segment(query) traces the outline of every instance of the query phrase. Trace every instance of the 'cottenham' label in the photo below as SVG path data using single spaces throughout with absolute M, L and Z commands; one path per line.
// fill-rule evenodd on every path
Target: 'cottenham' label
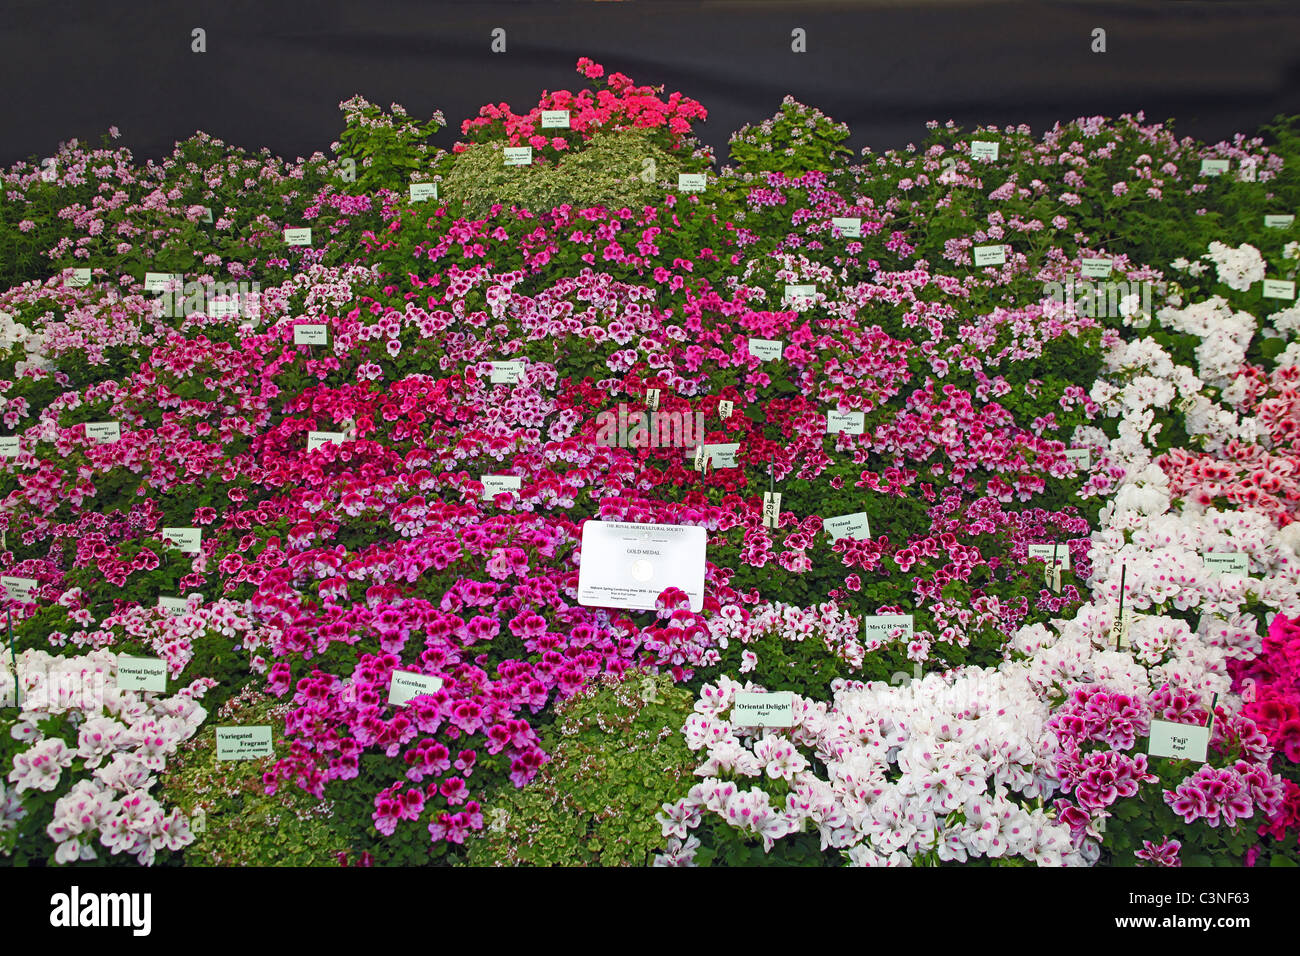
M 779 340 L 770 340 L 755 338 L 749 338 L 748 343 L 748 349 L 751 355 L 763 361 L 780 360 L 783 354 L 783 342 Z
M 309 431 L 307 437 L 307 449 L 309 452 L 314 451 L 327 444 L 342 444 L 346 439 L 345 433 L 322 431 Z
M 1004 245 L 992 245 L 990 246 L 975 246 L 973 252 L 974 264 L 979 267 L 1003 265 L 1007 259 Z
M 400 706 L 406 704 L 415 697 L 436 693 L 443 685 L 443 681 L 440 677 L 426 675 L 414 672 L 395 670 L 392 674 L 390 688 L 389 703 Z
M 829 411 L 827 422 L 827 433 L 863 434 L 865 418 L 864 412 L 859 411 L 843 413 L 836 411 Z
M 121 656 L 117 660 L 117 687 L 121 690 L 135 690 L 153 692 L 166 692 L 167 663 L 157 658 L 148 658 Z
M 232 760 L 255 759 L 274 756 L 271 726 L 230 726 L 215 728 L 216 738 L 216 759 L 221 760 Z
M 294 325 L 294 345 L 326 345 L 328 330 L 326 325 L 320 324 Z
M 769 727 L 788 728 L 794 725 L 794 696 L 792 692 L 779 692 L 767 693 L 742 691 L 736 693 L 731 709 L 729 721 L 733 727 Z

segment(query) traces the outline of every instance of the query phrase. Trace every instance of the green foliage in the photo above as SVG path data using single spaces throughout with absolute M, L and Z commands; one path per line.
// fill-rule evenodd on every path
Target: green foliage
M 389 188 L 405 196 L 413 172 L 427 170 L 436 163 L 441 152 L 431 148 L 425 141 L 447 125 L 442 111 L 436 111 L 428 122 L 422 123 L 415 122 L 399 104 L 391 104 L 391 115 L 358 95 L 341 104 L 346 120 L 346 126 L 335 149 L 342 165 L 347 159 L 356 164 L 354 191 L 371 195 L 380 188 Z
M 736 132 L 730 139 L 730 155 L 746 173 L 777 172 L 795 177 L 808 170 L 829 171 L 853 158 L 852 151 L 843 145 L 850 135 L 849 126 L 837 123 L 815 108 L 800 103 L 791 96 L 786 96 L 778 113 L 757 125 L 747 125 Z
M 290 751 L 281 734 L 285 714 L 292 707 L 249 689 L 229 701 L 196 737 L 182 745 L 161 781 L 161 794 L 166 804 L 179 806 L 192 819 L 200 811 L 206 816 L 203 832 L 196 833 L 196 841 L 183 851 L 184 863 L 193 866 L 324 866 L 337 864 L 336 854 L 350 848 L 338 831 L 340 820 L 330 802 L 315 799 L 297 787 L 283 787 L 274 795 L 265 794 L 262 775 Z M 216 761 L 216 725 L 272 725 L 275 756 L 256 760 Z
M 692 772 L 696 762 L 678 731 L 692 709 L 693 695 L 674 686 L 670 678 L 632 671 L 620 679 L 609 674 L 557 707 L 557 721 L 543 742 L 552 759 L 529 785 L 517 791 L 505 786 L 482 810 L 488 827 L 470 847 L 469 862 L 476 865 L 561 865 L 638 866 L 650 864 L 664 843 L 655 817 L 663 804 L 680 799 L 694 782 Z

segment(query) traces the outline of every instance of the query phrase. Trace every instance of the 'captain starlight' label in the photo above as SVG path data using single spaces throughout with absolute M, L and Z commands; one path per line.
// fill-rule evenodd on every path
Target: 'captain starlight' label
M 342 444 L 346 439 L 345 433 L 322 431 L 309 431 L 307 437 L 307 451 L 311 452 L 316 450 L 327 444 Z
M 483 499 L 489 500 L 499 493 L 520 490 L 522 478 L 518 476 L 506 475 L 483 475 L 480 480 L 484 487 Z
M 436 693 L 443 685 L 443 680 L 438 677 L 407 671 L 393 670 L 390 685 L 389 703 L 398 706 L 404 705 L 416 697 Z
M 215 728 L 216 740 L 216 760 L 245 760 L 274 756 L 271 726 L 227 726 Z
M 166 692 L 167 663 L 157 658 L 133 657 L 123 655 L 117 658 L 117 687 L 121 690 L 135 690 L 151 692 Z
M 794 725 L 794 696 L 792 692 L 741 692 L 736 693 L 731 710 L 729 720 L 733 727 L 769 727 L 788 728 Z

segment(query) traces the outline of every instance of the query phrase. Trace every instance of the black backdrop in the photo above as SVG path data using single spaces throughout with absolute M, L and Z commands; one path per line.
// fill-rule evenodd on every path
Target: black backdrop
M 75 137 L 94 142 L 113 124 L 138 157 L 157 157 L 199 129 L 251 150 L 263 147 L 290 158 L 326 151 L 343 127 L 337 103 L 357 92 L 384 106 L 398 101 L 419 119 L 440 107 L 451 125 L 434 142 L 449 147 L 461 123 L 486 102 L 509 102 L 518 112 L 534 105 L 542 89 L 580 89 L 586 82 L 573 71 L 577 56 L 586 55 L 640 83 L 661 84 L 700 100 L 711 113 L 701 135 L 724 159 L 726 139 L 735 128 L 771 116 L 787 92 L 852 126 L 854 146 L 881 149 L 924 139 L 926 119 L 956 119 L 960 124 L 1029 122 L 1035 132 L 1075 116 L 1145 111 L 1149 120 L 1176 117 L 1179 132 L 1213 140 L 1254 129 L 1280 112 L 1300 112 L 1300 3 L 1290 0 L 1095 2 L 956 2 L 952 0 L 646 2 L 427 2 L 423 0 L 204 0 L 0 0 L 0 60 L 8 80 L 0 106 L 0 163 L 52 155 L 59 142 Z M 808 53 L 791 53 L 791 29 L 806 30 Z M 190 52 L 192 28 L 206 29 L 207 53 Z M 1093 28 L 1107 30 L 1107 53 L 1090 52 Z M 491 53 L 490 32 L 506 29 L 506 53 Z

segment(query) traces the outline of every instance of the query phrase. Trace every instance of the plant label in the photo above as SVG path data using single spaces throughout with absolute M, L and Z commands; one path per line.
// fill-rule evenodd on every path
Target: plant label
M 861 512 L 847 515 L 823 519 L 823 530 L 829 534 L 832 542 L 841 538 L 849 538 L 857 540 L 865 540 L 870 538 L 869 521 L 867 513 Z
M 645 400 L 645 405 L 648 410 L 658 410 L 660 399 L 660 388 L 646 389 Z
M 1109 259 L 1089 258 L 1082 258 L 1081 263 L 1081 273 L 1084 277 L 1101 279 L 1108 278 L 1111 274 L 1113 267 L 1113 261 Z
M 201 544 L 201 529 L 196 527 L 164 527 L 161 532 L 163 537 L 170 539 L 174 548 L 185 553 L 194 554 L 199 553 Z
M 146 272 L 144 283 L 145 292 L 162 292 L 169 291 L 169 287 L 172 283 L 183 284 L 183 274 L 177 274 L 154 272 Z
M 1284 229 L 1288 229 L 1293 225 L 1295 218 L 1294 214 L 1273 214 L 1264 216 L 1264 226 L 1267 228 Z
M 570 129 L 570 112 L 567 110 L 543 110 L 541 113 L 540 124 L 540 128 L 545 129 Z
M 971 142 L 971 158 L 978 160 L 995 161 L 999 159 L 1000 146 L 999 142 L 977 141 Z
M 1177 759 L 1183 759 L 1204 763 L 1207 759 L 1210 731 L 1208 726 L 1181 724 L 1155 719 L 1150 721 L 1149 755 Z
M 1242 552 L 1233 552 L 1231 553 L 1206 553 L 1202 555 L 1202 560 L 1205 567 L 1221 574 L 1235 574 L 1245 576 L 1249 575 L 1249 556 Z
M 38 589 L 38 583 L 36 579 L 10 576 L 2 576 L 0 580 L 0 586 L 6 599 L 30 602 L 33 594 Z
M 291 246 L 311 246 L 311 228 L 289 228 L 284 230 L 284 239 L 286 243 Z
M 1091 468 L 1091 450 L 1086 449 L 1066 449 L 1065 454 L 1065 459 L 1077 469 L 1085 472 Z
M 409 197 L 411 202 L 423 202 L 432 199 L 438 199 L 438 183 L 415 183 L 409 185 Z
M 85 430 L 87 437 L 101 444 L 110 443 L 120 440 L 121 434 L 120 423 L 115 421 L 85 423 Z
M 853 435 L 863 434 L 865 425 L 865 417 L 864 412 L 858 411 L 845 413 L 836 411 L 828 411 L 827 434 L 842 433 Z
M 833 230 L 837 230 L 840 238 L 857 239 L 861 237 L 861 217 L 834 217 L 831 221 Z
M 436 693 L 443 685 L 443 680 L 438 677 L 408 671 L 394 670 L 391 679 L 388 703 L 399 706 L 405 705 L 415 697 Z
M 320 324 L 294 325 L 294 345 L 326 345 L 328 341 L 328 329 L 326 325 Z
M 484 487 L 483 500 L 490 500 L 496 495 L 504 492 L 521 490 L 522 477 L 510 475 L 483 475 L 480 480 Z
M 121 690 L 133 690 L 153 692 L 166 692 L 167 665 L 163 660 L 155 658 L 131 657 L 123 655 L 117 658 L 117 687 Z
M 72 288 L 84 287 L 89 286 L 92 277 L 90 268 L 78 268 L 73 270 L 73 275 L 64 282 L 65 287 Z
M 629 523 L 587 520 L 583 525 L 579 572 L 578 601 L 581 606 L 649 610 L 654 609 L 662 591 L 672 586 L 688 594 L 690 609 L 699 613 L 703 606 L 707 529 L 697 526 Z
M 1229 169 L 1229 161 L 1225 159 L 1202 159 L 1200 166 L 1200 175 L 1216 177 L 1227 173 Z
M 1070 570 L 1070 556 L 1069 547 L 1064 543 L 1057 545 L 1050 543 L 1046 544 L 1028 544 L 1028 558 L 1041 560 L 1047 563 L 1050 569 L 1053 562 L 1053 552 L 1056 551 L 1056 566 L 1063 570 Z
M 813 284 L 788 284 L 784 287 L 783 298 L 783 304 L 794 304 L 798 302 L 810 302 L 814 300 L 817 292 L 817 287 Z
M 490 363 L 491 367 L 489 381 L 493 384 L 512 384 L 518 382 L 525 365 L 524 361 L 495 361 Z
M 340 432 L 316 431 L 309 431 L 307 437 L 307 451 L 312 452 L 327 444 L 342 444 L 346 439 L 345 434 Z
M 788 728 L 794 726 L 794 696 L 792 692 L 753 692 L 739 691 L 734 697 L 730 713 L 729 720 L 733 727 L 765 727 Z
M 216 760 L 237 760 L 256 759 L 274 756 L 272 741 L 272 726 L 238 726 L 216 727 Z
M 778 492 L 763 492 L 763 526 L 774 529 L 778 526 L 782 494 Z
M 734 402 L 727 400 L 721 400 L 718 404 L 718 412 L 720 419 L 725 420 L 730 418 L 734 410 Z
M 704 192 L 707 187 L 707 177 L 705 173 L 679 173 L 678 178 L 678 191 L 685 193 L 693 193 Z
M 20 439 L 16 436 L 9 436 L 5 437 L 0 437 L 0 457 L 9 458 L 17 456 L 20 452 Z
M 532 146 L 527 147 L 504 147 L 504 166 L 527 166 L 532 164 Z
M 770 340 L 755 338 L 748 338 L 748 347 L 750 354 L 764 361 L 780 360 L 783 355 L 783 342 L 779 340 Z
M 914 615 L 906 614 L 893 614 L 891 615 L 874 615 L 864 617 L 864 638 L 870 642 L 882 644 L 897 638 L 908 642 L 914 637 Z
M 1266 279 L 1263 282 L 1262 296 L 1268 298 L 1274 298 L 1288 300 L 1294 300 L 1296 296 L 1294 281 Z
M 1006 260 L 1006 251 L 1004 245 L 991 245 L 987 246 L 975 246 L 973 251 L 974 264 L 978 267 L 1005 265 Z

